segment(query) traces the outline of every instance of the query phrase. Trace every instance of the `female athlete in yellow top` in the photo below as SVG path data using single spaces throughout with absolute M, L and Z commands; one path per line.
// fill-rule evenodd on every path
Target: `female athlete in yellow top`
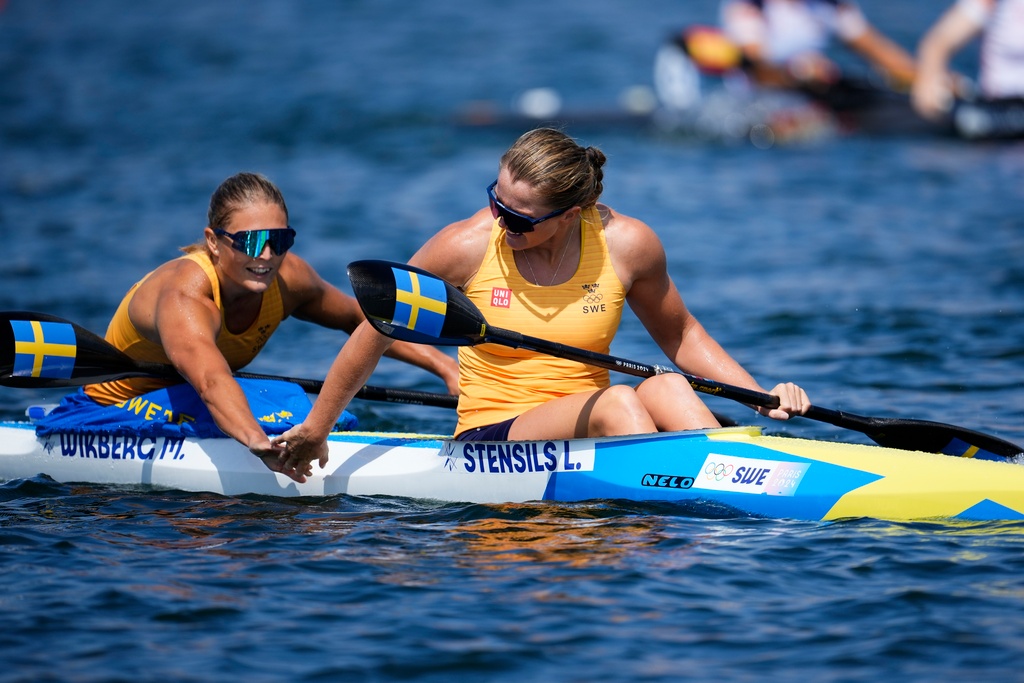
M 493 326 L 607 353 L 626 301 L 670 360 L 688 373 L 763 392 L 757 382 L 721 348 L 685 306 L 667 271 L 665 251 L 651 227 L 598 202 L 602 189 L 604 154 L 593 146 L 584 148 L 559 130 L 537 128 L 521 136 L 501 158 L 497 180 L 487 188 L 490 206 L 439 231 L 409 261 L 457 286 L 470 297 Z M 637 386 L 610 385 L 607 371 L 536 353 L 487 345 L 460 348 L 460 394 L 457 439 L 546 440 L 716 427 L 717 421 L 681 374 L 664 374 L 646 379 Z M 326 438 L 333 424 L 392 342 L 364 323 L 354 332 L 337 357 L 306 421 L 274 439 L 286 445 L 283 469 L 304 468 L 315 458 L 326 464 Z M 770 391 L 780 399 L 779 408 L 759 411 L 778 420 L 806 412 L 811 404 L 804 390 L 786 382 Z
M 231 374 L 253 360 L 282 320 L 290 316 L 352 333 L 364 318 L 355 299 L 326 282 L 306 261 L 289 251 L 297 235 L 289 224 L 285 201 L 277 187 L 262 175 L 241 172 L 225 180 L 212 195 L 202 241 L 185 248 L 186 255 L 161 265 L 128 291 L 107 329 L 107 340 L 136 360 L 169 363 L 194 387 L 220 429 L 258 455 L 271 470 L 282 471 L 282 447 L 272 443 L 252 413 L 244 393 Z M 431 347 L 402 343 L 394 347 L 392 356 L 433 372 L 444 379 L 450 391 L 457 390 L 457 365 L 452 358 Z M 86 387 L 85 392 L 100 404 L 110 405 L 172 383 L 161 380 L 129 379 Z M 284 473 L 301 482 L 311 470 L 309 466 L 289 469 Z

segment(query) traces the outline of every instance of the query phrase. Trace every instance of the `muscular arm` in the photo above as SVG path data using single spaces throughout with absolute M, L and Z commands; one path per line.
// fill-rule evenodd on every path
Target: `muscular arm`
M 910 87 L 914 80 L 916 70 L 913 57 L 904 49 L 870 25 L 862 32 L 846 43 L 849 47 L 885 73 L 896 87 L 904 91 Z
M 210 313 L 188 312 L 189 305 L 170 296 L 158 312 L 158 325 L 162 343 L 171 362 L 179 372 L 196 390 L 219 428 L 229 436 L 237 440 L 258 455 L 269 445 L 269 439 L 256 421 L 242 389 L 234 379 L 230 368 L 215 343 L 216 333 L 209 324 L 214 318 Z
M 285 444 L 287 453 L 284 467 L 303 469 L 314 459 L 319 459 L 322 467 L 327 461 L 326 438 L 341 413 L 372 372 L 381 357 L 394 342 L 377 333 L 369 323 L 363 322 L 355 330 L 339 352 L 328 373 L 323 387 L 305 421 L 275 439 L 276 443 Z M 475 217 L 449 226 L 423 245 L 410 262 L 452 282 L 460 283 L 468 271 L 466 264 L 471 262 L 474 272 L 482 257 L 482 250 L 476 257 L 474 250 L 481 237 L 486 248 L 486 235 L 478 226 Z
M 957 4 L 944 13 L 937 23 L 925 34 L 918 47 L 919 70 L 911 92 L 912 104 L 923 117 L 937 119 L 947 112 L 952 102 L 952 96 L 955 90 L 953 77 L 949 70 L 949 63 L 953 55 L 981 32 L 982 26 L 973 19 Z
M 373 371 L 381 357 L 392 341 L 380 334 L 367 322 L 363 322 L 355 330 L 339 352 L 326 376 L 324 384 L 304 422 L 275 438 L 275 442 L 287 444 L 287 460 L 284 464 L 287 469 L 303 469 L 313 460 L 319 460 L 321 467 L 327 463 L 327 452 L 326 439 L 345 408 Z
M 287 267 L 282 266 L 281 281 L 286 313 L 290 313 L 299 319 L 315 323 L 331 329 L 339 329 L 351 334 L 365 318 L 356 299 L 344 293 L 326 281 L 304 260 L 292 254 L 287 258 Z M 457 394 L 458 368 L 455 360 L 438 349 L 428 346 L 396 341 L 384 354 L 433 373 L 444 381 L 449 392 Z
M 760 392 L 766 392 L 748 372 L 724 350 L 688 310 L 668 273 L 665 253 L 660 241 L 652 230 L 640 221 L 617 214 L 608 239 L 616 271 L 627 288 L 627 302 L 655 341 L 673 363 L 685 372 Z M 780 397 L 780 409 L 758 411 L 774 418 L 786 420 L 791 414 L 805 412 L 810 404 L 803 390 L 792 384 L 778 384 L 769 392 Z
M 430 238 L 414 255 L 409 263 L 433 273 L 462 289 L 476 274 L 485 255 L 493 221 L 489 209 L 482 209 L 467 219 L 450 224 Z
M 129 314 L 133 323 L 140 333 L 162 346 L 173 366 L 195 389 L 219 428 L 261 458 L 273 471 L 281 471 L 276 463 L 277 451 L 254 417 L 243 391 L 234 379 L 230 368 L 216 344 L 217 335 L 221 325 L 221 316 L 214 303 L 210 281 L 194 263 L 175 260 L 155 272 L 142 286 L 130 305 Z M 301 473 L 288 473 L 297 480 L 305 480 Z
M 624 233 L 616 236 L 615 243 L 625 242 L 629 245 L 624 255 L 616 249 L 615 263 L 621 263 L 624 271 L 628 268 L 630 282 L 627 297 L 630 306 L 655 341 L 675 365 L 686 372 L 760 391 L 765 391 L 716 341 L 686 307 L 674 283 L 668 275 L 665 253 L 660 241 L 652 230 L 644 224 L 620 215 L 617 219 L 625 229 Z
M 723 22 L 729 35 L 740 45 L 750 65 L 749 69 L 760 83 L 783 87 L 820 86 L 834 83 L 841 75 L 837 65 L 820 52 L 805 51 L 792 57 L 786 64 L 771 64 L 767 58 L 765 42 L 769 33 L 763 13 L 754 3 L 743 0 L 734 0 L 725 4 L 723 11 Z M 898 88 L 908 88 L 914 79 L 915 67 L 913 57 L 904 49 L 866 22 L 859 9 L 840 6 L 838 35 L 848 47 L 886 74 Z

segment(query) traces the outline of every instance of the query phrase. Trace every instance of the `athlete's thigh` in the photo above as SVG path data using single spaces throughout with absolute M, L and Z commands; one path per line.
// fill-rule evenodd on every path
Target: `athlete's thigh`
M 551 400 L 520 415 L 511 426 L 509 438 L 513 440 L 544 440 L 574 438 L 583 438 L 587 436 L 592 413 L 599 401 L 608 388 L 571 395 Z

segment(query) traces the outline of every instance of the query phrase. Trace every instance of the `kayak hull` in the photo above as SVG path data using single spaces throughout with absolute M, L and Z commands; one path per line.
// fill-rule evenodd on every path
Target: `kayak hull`
M 329 438 L 330 460 L 302 485 L 270 470 L 234 440 L 65 434 L 37 437 L 31 423 L 0 422 L 0 480 L 24 479 L 44 474 L 61 483 L 144 486 L 236 496 L 248 494 L 279 496 L 381 495 L 456 502 L 495 503 L 613 499 L 676 503 L 711 514 L 814 520 L 865 517 L 898 520 L 925 519 L 1024 520 L 1024 467 L 1008 462 L 981 461 L 862 445 L 765 436 L 755 426 L 608 438 L 526 442 L 457 442 L 443 436 L 356 432 L 335 433 Z

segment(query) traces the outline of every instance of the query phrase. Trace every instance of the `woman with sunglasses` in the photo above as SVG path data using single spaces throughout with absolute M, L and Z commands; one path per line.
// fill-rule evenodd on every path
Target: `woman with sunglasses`
M 667 272 L 665 251 L 651 227 L 600 203 L 605 155 L 594 147 L 583 148 L 559 130 L 537 129 L 524 134 L 501 158 L 497 180 L 487 188 L 489 206 L 435 234 L 409 262 L 459 286 L 481 310 L 491 325 L 607 354 L 627 302 L 668 357 L 687 372 L 764 392 L 757 382 L 716 343 L 687 309 Z M 529 351 L 485 344 L 459 347 L 460 388 L 458 440 L 547 440 L 716 427 L 719 423 L 681 375 L 667 374 L 648 378 L 637 386 L 611 385 L 607 370 Z M 324 387 L 305 421 L 274 439 L 287 444 L 286 470 L 303 468 L 315 458 L 326 464 L 326 437 L 339 415 L 372 371 L 380 355 L 392 342 L 364 323 L 352 335 L 332 365 Z M 806 412 L 811 403 L 802 389 L 792 384 L 780 384 L 771 392 L 780 398 L 780 408 L 762 413 L 780 419 Z
M 262 175 L 241 172 L 225 180 L 212 195 L 202 241 L 184 248 L 185 255 L 161 265 L 132 287 L 121 302 L 107 330 L 106 339 L 134 359 L 171 364 L 195 388 L 220 429 L 258 455 L 271 470 L 282 471 L 278 459 L 282 447 L 273 445 L 254 417 L 242 390 L 231 374 L 251 362 L 283 320 L 289 316 L 352 333 L 364 318 L 356 301 L 325 281 L 307 262 L 289 251 L 297 235 L 289 224 L 287 206 L 278 188 Z M 457 365 L 452 358 L 431 347 L 397 343 L 390 355 L 441 376 L 450 391 L 457 391 Z M 112 405 L 174 383 L 152 378 L 130 378 L 85 387 L 85 393 L 101 405 Z M 285 473 L 302 482 L 307 469 Z

